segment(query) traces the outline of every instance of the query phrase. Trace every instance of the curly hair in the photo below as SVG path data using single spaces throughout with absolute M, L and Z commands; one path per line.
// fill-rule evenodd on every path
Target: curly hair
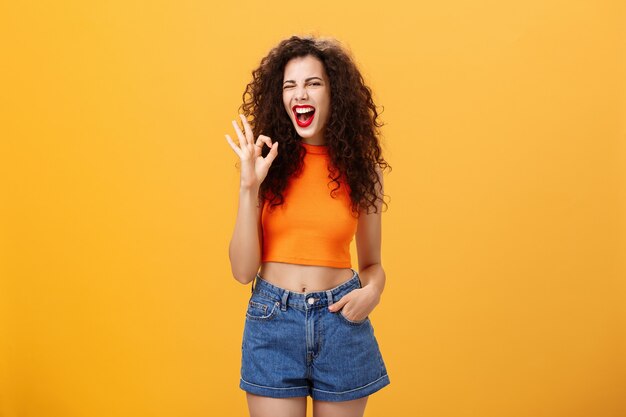
M 378 172 L 391 167 L 382 157 L 378 137 L 383 123 L 379 121 L 379 114 L 372 98 L 372 91 L 365 83 L 363 78 L 352 58 L 336 39 L 330 38 L 292 36 L 282 41 L 261 60 L 259 67 L 252 71 L 252 81 L 247 85 L 243 95 L 243 103 L 239 109 L 246 117 L 253 117 L 249 122 L 256 135 L 263 134 L 280 143 L 279 151 L 259 189 L 259 207 L 263 201 L 269 201 L 272 207 L 283 204 L 284 200 L 283 193 L 291 176 L 297 176 L 301 172 L 306 151 L 297 132 L 283 105 L 282 98 L 282 86 L 285 66 L 291 59 L 311 55 L 321 61 L 330 80 L 330 112 L 324 131 L 325 143 L 328 147 L 330 177 L 335 186 L 330 193 L 333 198 L 343 183 L 347 186 L 350 195 L 352 215 L 358 217 L 359 209 L 364 209 L 368 213 L 371 206 L 377 212 L 376 202 L 379 198 L 386 205 L 379 191 L 383 187 Z M 269 152 L 269 147 L 264 146 L 262 152 L 264 158 Z

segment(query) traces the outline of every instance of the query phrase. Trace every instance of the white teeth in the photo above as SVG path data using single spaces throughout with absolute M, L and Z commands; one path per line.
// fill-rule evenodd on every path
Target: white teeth
M 296 108 L 296 113 L 301 114 L 310 112 L 314 111 L 314 108 L 309 107 L 307 108 Z

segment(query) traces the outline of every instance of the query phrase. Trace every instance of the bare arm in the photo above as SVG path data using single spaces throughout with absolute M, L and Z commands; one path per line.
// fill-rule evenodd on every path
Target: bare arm
M 260 134 L 255 144 L 253 133 L 244 115 L 240 115 L 244 127 L 245 135 L 234 120 L 233 124 L 239 140 L 239 144 L 235 144 L 229 135 L 225 135 L 228 143 L 241 160 L 241 178 L 239 196 L 238 212 L 232 238 L 229 245 L 229 256 L 232 274 L 237 281 L 243 284 L 251 282 L 255 277 L 260 265 L 262 242 L 261 214 L 263 205 L 259 205 L 259 193 L 260 185 L 264 180 L 273 161 L 277 155 L 278 142 L 272 142 L 269 137 Z M 265 158 L 260 154 L 264 142 L 271 149 Z
M 379 199 L 376 202 L 377 212 L 368 214 L 362 213 L 359 219 L 356 237 L 356 242 L 358 255 L 359 271 L 363 283 L 363 287 L 372 287 L 377 295 L 379 299 L 385 287 L 386 275 L 381 262 L 381 231 L 382 203 Z M 377 165 L 375 168 L 380 180 L 380 188 L 378 191 L 381 197 L 384 195 L 383 174 Z
M 356 289 L 344 296 L 337 302 L 327 308 L 332 312 L 343 311 L 344 316 L 350 320 L 359 321 L 364 320 L 379 303 L 385 286 L 386 276 L 381 260 L 381 227 L 382 203 L 377 199 L 376 205 L 378 212 L 368 214 L 363 210 L 359 218 L 356 235 L 356 243 L 358 255 L 359 275 L 363 285 L 361 289 Z M 383 195 L 382 171 L 377 167 L 375 167 L 380 179 L 380 195 Z
M 257 272 L 260 265 L 262 242 L 262 231 L 260 219 L 262 210 L 262 205 L 258 207 L 258 187 L 245 187 L 241 186 L 239 193 L 239 203 L 237 216 L 232 238 L 229 247 L 229 257 L 231 265 L 231 270 L 235 279 L 243 284 L 247 284 L 253 280 Z

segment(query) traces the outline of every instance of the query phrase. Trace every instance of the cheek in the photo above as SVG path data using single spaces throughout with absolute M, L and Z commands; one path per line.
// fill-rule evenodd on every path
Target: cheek
M 330 112 L 330 97 L 326 95 L 325 95 L 323 99 L 324 112 L 327 116 Z
M 328 119 L 331 111 L 330 102 L 326 102 L 324 106 L 324 118 L 327 119 Z

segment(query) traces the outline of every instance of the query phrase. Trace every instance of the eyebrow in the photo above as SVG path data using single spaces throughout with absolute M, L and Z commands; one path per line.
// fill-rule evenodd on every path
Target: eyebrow
M 307 82 L 314 79 L 318 79 L 323 82 L 323 79 L 315 76 L 316 77 L 310 77 L 305 80 L 305 82 Z M 288 83 L 295 83 L 295 81 L 293 80 L 285 80 L 283 83 L 283 84 Z

